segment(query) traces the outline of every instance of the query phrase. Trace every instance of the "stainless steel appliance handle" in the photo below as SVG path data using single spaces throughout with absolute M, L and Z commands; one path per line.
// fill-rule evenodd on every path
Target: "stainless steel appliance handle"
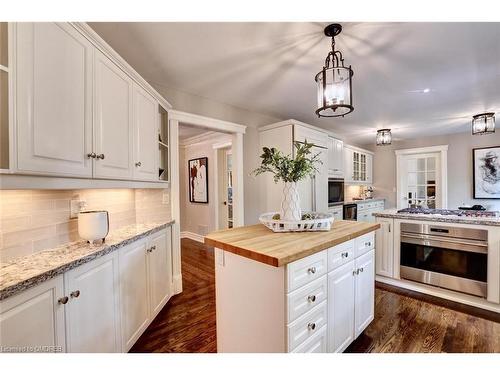
M 425 235 L 410 233 L 406 233 L 402 232 L 401 235 L 401 242 L 405 242 L 419 245 L 440 247 L 463 251 L 488 254 L 488 247 L 487 243 L 475 241 L 460 239 L 455 239 L 447 237 L 440 237 L 429 235 Z

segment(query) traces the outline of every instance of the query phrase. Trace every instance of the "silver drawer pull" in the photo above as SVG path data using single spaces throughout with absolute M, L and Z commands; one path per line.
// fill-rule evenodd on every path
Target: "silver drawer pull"
M 308 302 L 312 303 L 316 301 L 316 297 L 315 295 L 311 295 L 307 297 Z
M 308 326 L 307 326 L 309 330 L 315 330 L 316 326 L 316 324 L 314 323 L 309 323 Z
M 308 268 L 307 272 L 313 274 L 317 273 L 316 272 L 316 267 L 311 267 L 309 268 Z

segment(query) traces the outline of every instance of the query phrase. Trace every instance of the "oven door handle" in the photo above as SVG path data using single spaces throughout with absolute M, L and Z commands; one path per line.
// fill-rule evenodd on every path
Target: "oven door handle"
M 439 237 L 434 236 L 403 232 L 401 235 L 401 242 L 427 246 L 432 246 L 462 251 L 487 254 L 488 252 L 488 243 L 467 240 L 459 239 L 455 239 Z

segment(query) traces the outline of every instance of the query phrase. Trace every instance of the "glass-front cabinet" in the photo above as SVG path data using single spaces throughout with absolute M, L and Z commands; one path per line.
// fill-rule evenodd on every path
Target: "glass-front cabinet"
M 9 70 L 8 51 L 9 47 L 8 38 L 8 22 L 0 22 L 0 169 L 9 169 Z

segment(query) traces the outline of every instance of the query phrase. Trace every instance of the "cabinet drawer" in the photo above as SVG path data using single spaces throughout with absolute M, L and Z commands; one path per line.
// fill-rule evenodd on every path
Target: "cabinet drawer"
M 327 323 L 327 304 L 325 300 L 318 306 L 292 323 L 288 325 L 288 352 L 292 351 L 311 337 L 317 332 Z
M 366 234 L 355 239 L 356 240 L 355 247 L 355 256 L 356 258 L 364 254 L 373 249 L 374 249 L 375 245 L 375 233 L 373 232 L 369 232 L 371 233 Z
M 327 327 L 325 326 L 321 328 L 321 329 L 293 351 L 293 353 L 327 353 Z
M 289 294 L 287 298 L 288 323 L 292 322 L 318 305 L 326 299 L 327 293 L 327 278 L 325 274 L 324 276 Z
M 312 281 L 317 279 L 326 273 L 327 267 L 327 251 L 325 250 L 291 263 L 287 267 L 287 292 L 292 291 Z
M 348 262 L 354 259 L 354 252 L 355 240 L 352 240 L 345 242 L 329 249 L 328 252 L 328 271 L 331 271 Z

